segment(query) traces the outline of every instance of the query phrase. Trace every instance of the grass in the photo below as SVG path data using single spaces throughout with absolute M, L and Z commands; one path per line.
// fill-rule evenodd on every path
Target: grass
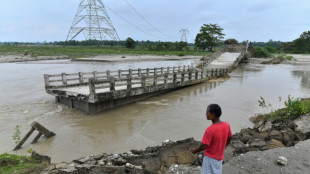
M 104 47 L 90 46 L 68 46 L 64 47 L 60 46 L 31 46 L 9 45 L 0 45 L 0 55 L 13 55 L 17 54 L 21 55 L 30 55 L 34 57 L 41 56 L 62 56 L 66 55 L 70 58 L 91 57 L 99 55 L 118 55 L 116 54 L 137 55 L 149 54 L 154 55 L 173 55 L 184 56 L 189 55 L 200 56 L 204 56 L 208 54 L 212 54 L 212 52 L 207 52 L 196 50 L 191 49 L 180 51 L 162 51 L 150 50 L 144 47 L 138 47 L 134 49 L 128 49 L 123 47 L 115 46 L 114 47 L 108 46 Z
M 14 173 L 18 174 L 29 173 L 40 173 L 41 170 L 47 166 L 47 164 L 45 163 L 41 163 L 38 161 L 30 157 L 18 155 L 16 155 L 4 153 L 0 155 L 0 173 L 3 174 L 9 174 Z
M 297 118 L 305 114 L 310 112 L 310 98 L 304 99 L 301 100 L 297 98 L 293 98 L 289 96 L 288 95 L 288 100 L 284 102 L 284 103 L 286 107 L 281 109 L 276 110 L 270 113 L 263 115 L 263 117 L 265 120 L 269 119 L 273 121 L 281 121 L 292 120 Z
M 294 57 L 293 56 L 289 56 L 281 54 L 279 55 L 275 55 L 273 56 L 283 61 L 283 60 L 287 59 L 285 60 L 293 60 Z

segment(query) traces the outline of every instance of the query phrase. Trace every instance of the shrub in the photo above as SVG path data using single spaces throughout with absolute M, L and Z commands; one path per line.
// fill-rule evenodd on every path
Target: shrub
M 291 60 L 295 57 L 291 56 L 286 56 L 285 58 L 289 60 Z
M 224 41 L 224 44 L 238 44 L 238 41 L 235 39 L 228 39 Z
M 269 52 L 265 49 L 260 47 L 254 47 L 253 50 L 253 57 L 262 58 L 270 57 L 271 56 Z
M 152 51 L 152 45 L 150 43 L 148 46 L 148 50 L 151 51 Z
M 284 60 L 284 56 L 282 55 L 278 55 L 277 58 L 281 60 Z
M 188 43 L 184 42 L 180 41 L 182 42 L 177 42 L 176 45 L 175 50 L 180 51 L 182 51 L 184 47 L 185 49 L 187 45 L 187 44 Z
M 283 118 L 294 118 L 307 113 L 309 109 L 307 108 L 309 107 L 304 104 L 297 98 L 296 99 L 292 97 L 292 99 L 289 94 L 288 99 L 288 100 L 284 102 L 285 106 L 286 106 L 285 111 L 285 115 L 284 113 Z
M 163 51 L 164 49 L 164 44 L 160 42 L 158 43 L 157 44 L 155 48 L 156 51 Z
M 274 47 L 270 46 L 266 46 L 265 49 L 270 53 L 275 53 L 276 51 L 276 49 Z
M 284 102 L 285 108 L 276 110 L 275 111 L 268 114 L 265 114 L 264 117 L 266 119 L 280 120 L 281 121 L 289 119 L 294 119 L 309 112 L 310 112 L 310 99 L 307 99 L 301 100 L 298 98 L 294 98 L 289 95 L 287 101 Z M 268 108 L 271 107 L 271 103 L 267 106 L 266 106 L 264 98 L 261 97 L 261 100 L 258 100 L 260 106 L 264 108 Z

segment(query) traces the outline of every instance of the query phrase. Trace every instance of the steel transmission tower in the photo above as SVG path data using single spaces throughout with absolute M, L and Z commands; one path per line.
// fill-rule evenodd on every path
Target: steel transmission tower
M 179 41 L 184 42 L 188 43 L 187 42 L 187 38 L 186 33 L 190 32 L 186 29 L 181 29 L 180 32 L 182 33 L 181 40 Z
M 110 40 L 115 40 L 119 41 L 120 40 L 118 35 L 105 9 L 104 5 L 101 0 L 81 0 L 77 11 L 75 16 L 71 27 L 67 36 L 66 41 L 71 40 L 72 40 L 77 37 L 82 32 L 86 40 L 108 40 L 106 36 L 107 36 L 112 39 Z

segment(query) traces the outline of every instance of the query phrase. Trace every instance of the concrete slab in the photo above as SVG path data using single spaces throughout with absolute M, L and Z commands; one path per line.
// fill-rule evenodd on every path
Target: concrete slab
M 241 53 L 235 53 L 225 52 L 223 53 L 216 59 L 210 63 L 207 67 L 209 69 L 222 68 L 226 68 L 231 66 Z

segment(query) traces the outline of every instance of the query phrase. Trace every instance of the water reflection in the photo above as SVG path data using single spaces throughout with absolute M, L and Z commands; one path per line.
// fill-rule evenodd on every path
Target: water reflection
M 310 71 L 292 71 L 292 74 L 297 77 L 300 77 L 301 78 L 301 82 L 300 82 L 302 87 L 307 89 L 310 88 Z

